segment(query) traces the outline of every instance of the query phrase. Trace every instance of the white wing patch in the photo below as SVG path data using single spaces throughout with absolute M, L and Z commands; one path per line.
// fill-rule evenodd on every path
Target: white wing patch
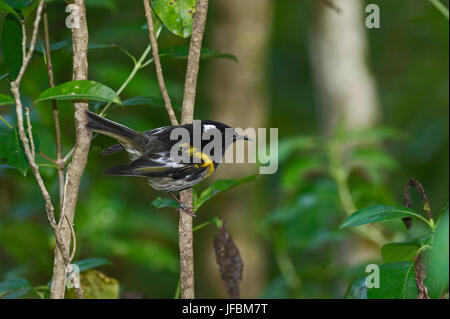
M 218 128 L 214 125 L 206 124 L 207 125 L 203 125 L 203 132 L 205 132 L 211 129 L 216 129 Z

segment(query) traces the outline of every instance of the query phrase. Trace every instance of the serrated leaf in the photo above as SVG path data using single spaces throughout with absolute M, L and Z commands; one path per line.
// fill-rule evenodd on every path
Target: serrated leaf
M 16 103 L 15 102 L 13 98 L 9 96 L 4 94 L 0 94 L 0 106 L 4 105 L 8 105 Z
M 152 201 L 152 205 L 156 207 L 158 209 L 164 208 L 166 207 L 179 208 L 179 205 L 174 199 L 170 198 L 163 198 L 159 197 Z
M 400 262 L 413 261 L 416 254 L 419 249 L 420 249 L 420 245 L 413 243 L 388 243 L 382 247 L 381 252 L 383 259 L 385 263 Z
M 166 27 L 170 31 L 177 36 L 184 38 L 188 38 L 191 34 L 192 30 L 193 19 L 193 15 L 196 10 L 196 0 L 180 0 L 176 1 L 172 0 L 154 0 L 152 4 L 153 9 L 159 18 L 163 23 Z
M 350 216 L 344 221 L 340 227 L 340 229 L 362 225 L 377 222 L 390 220 L 409 217 L 416 217 L 428 223 L 423 217 L 413 210 L 405 207 L 399 206 L 392 206 L 376 205 L 370 207 L 361 209 L 357 211 Z
M 40 95 L 36 103 L 43 101 L 54 99 L 59 100 L 89 100 L 103 102 L 112 102 L 117 104 L 121 104 L 120 97 L 110 88 L 98 82 L 86 80 L 79 80 L 77 81 L 70 81 L 45 90 Z
M 16 79 L 20 70 L 22 63 L 22 31 L 20 23 L 12 14 L 8 14 L 3 21 L 3 25 L 1 35 L 1 41 L 4 60 L 11 79 L 14 80 Z
M 194 203 L 195 211 L 206 202 L 218 194 L 225 191 L 229 190 L 238 186 L 244 184 L 251 182 L 257 179 L 257 175 L 253 175 L 237 180 L 220 180 L 216 181 L 209 187 L 200 194 L 198 201 Z
M 111 262 L 103 258 L 88 258 L 90 259 L 86 259 L 74 262 L 79 268 L 80 272 L 81 272 L 94 268 L 101 266 L 108 265 L 110 265 L 111 267 L 112 263 Z
M 417 293 L 418 295 L 414 274 L 414 264 L 411 262 L 401 262 L 397 263 L 390 263 L 379 266 L 380 274 L 380 288 L 369 288 L 367 293 L 368 299 L 404 299 L 417 298 Z
M 160 51 L 160 57 L 163 58 L 186 59 L 188 58 L 189 50 L 189 46 L 174 46 Z M 214 59 L 220 58 L 229 59 L 238 62 L 238 60 L 236 56 L 230 53 L 222 53 L 203 47 L 201 50 L 201 60 Z

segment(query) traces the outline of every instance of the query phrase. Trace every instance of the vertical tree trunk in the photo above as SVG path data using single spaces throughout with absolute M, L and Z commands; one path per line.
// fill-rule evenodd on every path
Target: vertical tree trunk
M 212 7 L 217 12 L 211 29 L 212 33 L 210 47 L 221 52 L 229 52 L 235 54 L 239 60 L 238 64 L 228 60 L 218 60 L 211 62 L 211 66 L 208 76 L 209 81 L 208 90 L 213 112 L 211 118 L 225 123 L 231 126 L 243 128 L 251 127 L 255 128 L 267 126 L 268 97 L 265 93 L 267 92 L 267 63 L 272 21 L 273 2 L 269 0 L 229 0 L 225 1 L 216 1 Z M 251 227 L 253 217 L 251 213 L 264 206 L 262 202 L 256 203 L 251 199 L 261 189 L 255 184 L 245 186 L 245 195 L 235 196 L 225 194 L 218 198 L 221 202 L 216 207 L 215 215 L 226 218 L 229 229 L 239 248 L 244 262 L 243 280 L 241 286 L 241 297 L 255 297 L 265 285 L 264 281 L 266 270 L 264 247 Z M 221 164 L 221 168 L 215 173 L 214 179 L 227 178 L 241 178 L 248 175 L 257 173 L 257 164 Z M 205 248 L 210 254 L 205 255 L 209 262 L 210 269 L 206 272 L 213 282 L 220 282 L 219 273 L 211 251 Z
M 379 105 L 375 82 L 366 64 L 367 52 L 367 42 L 363 2 L 359 0 L 329 0 L 332 2 L 320 1 L 314 1 L 309 36 L 311 65 L 315 81 L 316 93 L 321 109 L 321 119 L 322 131 L 324 135 L 331 135 L 340 120 L 348 130 L 370 128 L 376 123 L 379 116 Z M 368 246 L 367 242 L 351 240 L 339 245 L 339 257 L 344 264 L 355 264 L 378 257 L 379 252 L 375 246 Z
M 347 128 L 354 129 L 370 127 L 377 121 L 379 114 L 378 102 L 375 83 L 366 63 L 367 46 L 366 29 L 364 22 L 364 15 L 363 0 L 332 0 L 337 9 L 327 6 L 325 1 L 314 1 L 314 11 L 311 20 L 310 37 L 310 56 L 317 94 L 321 108 L 323 132 L 330 135 L 339 119 L 343 121 Z
M 83 173 L 86 165 L 91 139 L 91 133 L 85 129 L 86 118 L 85 117 L 85 112 L 88 108 L 88 103 L 84 102 L 74 102 L 74 110 L 76 141 L 73 157 L 67 169 L 63 200 L 63 205 L 61 211 L 61 215 L 66 217 L 73 224 L 80 182 Z M 72 28 L 73 54 L 73 80 L 86 80 L 88 75 L 88 64 L 87 60 L 88 46 L 88 32 L 84 0 L 75 0 L 74 4 L 78 6 L 79 20 L 80 24 L 78 28 Z M 55 248 L 55 260 L 51 290 L 50 295 L 51 298 L 64 298 L 65 290 L 65 286 L 66 266 L 59 250 Z M 71 238 L 70 228 L 65 218 L 60 218 L 60 222 L 61 232 L 67 253 L 69 254 Z

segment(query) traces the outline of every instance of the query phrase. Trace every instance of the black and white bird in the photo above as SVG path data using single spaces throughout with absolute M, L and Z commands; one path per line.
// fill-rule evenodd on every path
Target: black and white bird
M 124 149 L 130 156 L 131 160 L 128 164 L 107 169 L 106 174 L 116 176 L 135 176 L 148 178 L 149 185 L 155 189 L 168 192 L 179 204 L 182 209 L 191 216 L 195 216 L 191 208 L 185 207 L 173 192 L 182 190 L 192 187 L 211 175 L 219 164 L 227 148 L 238 140 L 249 140 L 247 136 L 239 135 L 229 126 L 219 122 L 208 120 L 201 120 L 199 127 L 201 131 L 199 143 L 194 143 L 194 124 L 189 124 L 174 126 L 166 126 L 149 130 L 145 132 L 139 132 L 117 123 L 99 116 L 89 111 L 86 111 L 88 121 L 86 125 L 87 129 L 116 139 L 119 143 L 106 148 L 101 155 L 111 155 Z M 181 138 L 175 139 L 170 139 L 173 129 L 182 128 L 189 133 L 189 145 L 182 145 Z M 214 154 L 216 147 L 205 153 L 205 147 L 212 142 L 214 135 L 220 137 L 219 146 L 220 144 L 219 154 Z M 187 161 L 180 161 L 180 157 L 174 157 L 172 147 L 181 146 L 187 156 Z

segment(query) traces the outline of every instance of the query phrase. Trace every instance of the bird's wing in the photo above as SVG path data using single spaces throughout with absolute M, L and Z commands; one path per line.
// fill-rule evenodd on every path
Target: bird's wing
M 153 144 L 157 149 L 158 144 L 154 143 L 157 140 L 152 137 L 157 137 L 166 133 L 170 131 L 171 127 L 169 126 L 164 126 L 166 127 L 162 127 L 149 130 L 144 132 L 146 136 L 150 137 L 149 144 Z M 123 150 L 124 149 L 122 145 L 120 144 L 115 144 L 103 150 L 101 154 L 104 156 L 108 156 L 116 153 Z M 158 151 L 158 149 L 154 150 L 151 148 L 156 148 L 154 147 L 147 147 L 150 149 L 146 152 Z

